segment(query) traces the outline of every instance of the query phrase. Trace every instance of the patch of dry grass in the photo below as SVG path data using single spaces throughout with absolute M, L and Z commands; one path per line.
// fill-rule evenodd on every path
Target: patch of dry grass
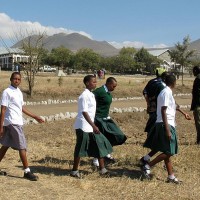
M 153 168 L 154 177 L 152 181 L 142 180 L 140 169 L 138 165 L 138 161 L 141 156 L 147 153 L 148 149 L 144 149 L 142 145 L 147 135 L 143 131 L 147 118 L 146 112 L 145 113 L 113 114 L 112 116 L 118 123 L 128 137 L 126 144 L 114 148 L 114 155 L 118 161 L 107 168 L 116 174 L 109 178 L 103 178 L 99 177 L 98 172 L 93 172 L 90 158 L 83 158 L 81 161 L 80 170 L 85 178 L 78 180 L 68 176 L 73 164 L 73 153 L 75 142 L 75 136 L 73 126 L 74 120 L 60 121 L 46 124 L 32 125 L 25 126 L 25 130 L 28 143 L 28 152 L 31 169 L 39 175 L 40 179 L 38 182 L 30 182 L 20 178 L 23 174 L 17 152 L 9 149 L 7 156 L 2 162 L 0 166 L 8 172 L 9 176 L 5 177 L 0 177 L 2 183 L 0 187 L 2 199 L 70 199 L 109 199 L 173 199 L 198 199 L 200 194 L 199 190 L 200 178 L 200 171 L 199 173 L 200 163 L 199 159 L 200 153 L 200 148 L 194 145 L 195 139 L 194 121 L 186 122 L 182 115 L 177 114 L 177 121 L 178 125 L 177 130 L 179 137 L 179 144 L 180 149 L 179 154 L 173 157 L 173 165 L 177 176 L 184 181 L 182 185 L 165 184 L 167 174 L 161 163 Z
M 0 181 L 1 199 L 54 199 L 62 199 L 73 200 L 78 199 L 101 200 L 121 199 L 125 200 L 134 199 L 198 199 L 200 195 L 199 187 L 200 181 L 200 159 L 200 148 L 195 145 L 195 134 L 194 121 L 186 121 L 178 112 L 177 117 L 177 130 L 179 138 L 179 154 L 173 157 L 173 163 L 176 174 L 183 181 L 182 185 L 165 184 L 167 174 L 161 163 L 153 168 L 154 178 L 152 181 L 142 180 L 140 169 L 138 165 L 138 161 L 140 157 L 147 153 L 149 149 L 144 149 L 142 145 L 147 135 L 143 132 L 148 116 L 144 111 L 140 113 L 123 113 L 121 114 L 113 113 L 112 116 L 126 134 L 128 138 L 126 144 L 120 146 L 114 147 L 114 155 L 117 161 L 114 165 L 108 167 L 108 169 L 116 174 L 110 178 L 100 178 L 97 172 L 93 172 L 90 158 L 85 158 L 81 160 L 80 170 L 84 176 L 83 180 L 78 180 L 71 177 L 69 175 L 73 162 L 73 154 L 75 142 L 75 136 L 73 128 L 74 119 L 35 125 L 29 125 L 24 127 L 28 144 L 28 156 L 31 168 L 40 178 L 38 182 L 32 182 L 22 179 L 23 173 L 22 166 L 17 152 L 10 149 L 1 163 L 1 168 L 9 172 L 7 177 L 0 176 Z M 36 76 L 35 95 L 32 100 L 44 100 L 49 98 L 62 99 L 76 99 L 83 89 L 82 76 L 74 76 L 64 77 L 62 86 L 58 86 L 58 77 L 49 74 Z M 118 85 L 113 97 L 142 96 L 142 91 L 147 82 L 151 77 L 129 77 L 117 76 Z M 184 82 L 185 86 L 181 87 L 181 80 L 177 80 L 177 88 L 175 93 L 184 92 L 190 93 L 193 81 L 193 78 L 188 78 Z M 9 77 L 11 72 L 0 72 L 1 79 L 0 92 L 9 85 Z M 26 88 L 25 79 L 22 82 L 22 90 Z M 98 80 L 98 86 L 103 84 L 106 80 Z M 45 107 L 40 109 L 47 109 Z

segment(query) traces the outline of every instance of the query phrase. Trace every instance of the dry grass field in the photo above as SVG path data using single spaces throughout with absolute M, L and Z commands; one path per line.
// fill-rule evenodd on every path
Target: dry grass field
M 140 157 L 147 153 L 149 149 L 144 149 L 142 145 L 147 135 L 143 131 L 148 117 L 145 112 L 138 112 L 136 113 L 114 113 L 111 115 L 117 122 L 121 128 L 128 137 L 126 144 L 120 146 L 114 147 L 114 155 L 117 161 L 116 164 L 106 166 L 114 175 L 108 178 L 103 178 L 98 175 L 98 172 L 93 172 L 91 164 L 91 158 L 85 158 L 81 160 L 80 170 L 83 175 L 83 179 L 78 180 L 69 176 L 70 171 L 73 163 L 73 153 L 75 142 L 75 136 L 73 128 L 74 119 L 71 119 L 35 125 L 28 125 L 24 126 L 26 136 L 28 145 L 28 157 L 31 169 L 39 176 L 39 181 L 35 182 L 31 182 L 22 178 L 23 174 L 22 166 L 17 151 L 10 149 L 0 164 L 0 168 L 8 172 L 8 176 L 0 176 L 0 189 L 1 191 L 0 198 L 5 200 L 9 199 L 46 199 L 75 200 L 79 199 L 98 200 L 105 199 L 109 200 L 116 199 L 124 200 L 135 199 L 181 199 L 185 200 L 192 199 L 199 199 L 200 193 L 199 187 L 200 183 L 200 147 L 195 145 L 195 136 L 194 120 L 186 121 L 182 115 L 177 112 L 177 129 L 179 141 L 179 154 L 172 158 L 175 172 L 178 178 L 182 180 L 184 184 L 178 185 L 165 183 L 167 173 L 163 168 L 163 164 L 161 163 L 152 169 L 154 176 L 153 180 L 150 181 L 142 179 L 142 175 L 138 163 Z M 58 77 L 51 74 L 45 75 L 41 74 L 36 77 L 35 96 L 31 100 L 43 100 L 48 98 L 63 99 L 76 99 L 83 89 L 82 76 L 78 76 L 64 77 L 62 86 L 58 86 Z M 117 77 L 119 85 L 113 95 L 116 97 L 126 97 L 141 96 L 141 92 L 148 80 L 146 77 L 122 77 Z M 193 78 L 186 78 L 184 82 L 185 86 L 182 89 L 180 80 L 177 83 L 177 88 L 175 93 L 187 93 L 191 92 Z M 0 90 L 8 86 L 9 82 L 9 72 L 0 72 Z M 24 91 L 26 87 L 24 79 L 21 86 Z M 104 81 L 100 80 L 97 85 L 101 85 Z M 41 109 L 48 109 L 41 106 Z M 191 111 L 187 110 L 188 111 L 192 117 Z M 190 98 L 187 103 L 190 104 Z

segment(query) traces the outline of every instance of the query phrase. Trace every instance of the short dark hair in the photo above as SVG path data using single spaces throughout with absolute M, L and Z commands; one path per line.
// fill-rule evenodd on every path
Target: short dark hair
M 168 74 L 167 76 L 166 74 L 165 81 L 166 85 L 169 86 L 173 85 L 176 80 L 176 77 L 172 74 Z
M 118 81 L 113 77 L 109 77 L 108 79 L 107 77 L 106 84 L 112 83 L 113 81 L 116 82 Z
M 193 74 L 198 75 L 200 72 L 200 67 L 198 66 L 194 66 L 193 69 Z
M 86 83 L 90 81 L 92 78 L 97 78 L 93 75 L 86 75 L 83 80 L 83 82 L 86 86 Z
M 11 75 L 10 80 L 12 80 L 13 79 L 15 75 L 19 75 L 21 78 L 21 76 L 20 72 L 13 72 Z

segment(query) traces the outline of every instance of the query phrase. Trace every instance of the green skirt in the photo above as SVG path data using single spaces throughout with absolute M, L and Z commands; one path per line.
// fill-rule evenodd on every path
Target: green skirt
M 163 123 L 156 123 L 151 129 L 147 136 L 147 138 L 143 146 L 152 149 L 150 150 L 158 151 L 162 152 L 168 155 L 173 155 L 178 153 L 178 146 L 177 142 L 176 129 L 172 126 L 169 125 L 170 127 L 171 136 L 171 140 L 169 141 L 166 135 L 165 131 L 165 127 Z
M 126 141 L 127 137 L 125 135 L 115 123 L 112 119 L 95 118 L 95 123 L 96 125 L 104 136 L 108 139 L 112 146 L 120 145 L 124 143 Z
M 112 153 L 112 147 L 110 143 L 103 134 L 97 134 L 85 132 L 80 129 L 76 129 L 76 134 L 77 138 L 76 143 L 74 154 L 75 157 L 94 157 L 99 158 L 104 157 L 109 154 Z

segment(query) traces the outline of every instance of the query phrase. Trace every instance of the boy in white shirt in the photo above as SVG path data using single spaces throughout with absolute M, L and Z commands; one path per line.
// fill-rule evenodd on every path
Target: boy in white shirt
M 2 146 L 0 149 L 0 161 L 2 160 L 8 149 L 10 147 L 14 149 L 19 151 L 19 153 L 24 169 L 24 178 L 25 178 L 32 181 L 37 181 L 38 177 L 32 173 L 31 172 L 29 166 L 28 168 L 28 163 L 26 153 L 26 140 L 23 131 L 23 119 L 22 112 L 38 121 L 40 123 L 44 122 L 44 120 L 38 116 L 35 115 L 30 112 L 24 108 L 23 95 L 21 91 L 18 87 L 20 85 L 21 81 L 21 76 L 19 72 L 13 72 L 10 79 L 11 83 L 11 84 L 8 88 L 3 91 L 1 102 L 1 106 L 0 129 L 0 144 L 1 142 Z M 4 172 L 4 175 L 6 175 L 6 172 Z

